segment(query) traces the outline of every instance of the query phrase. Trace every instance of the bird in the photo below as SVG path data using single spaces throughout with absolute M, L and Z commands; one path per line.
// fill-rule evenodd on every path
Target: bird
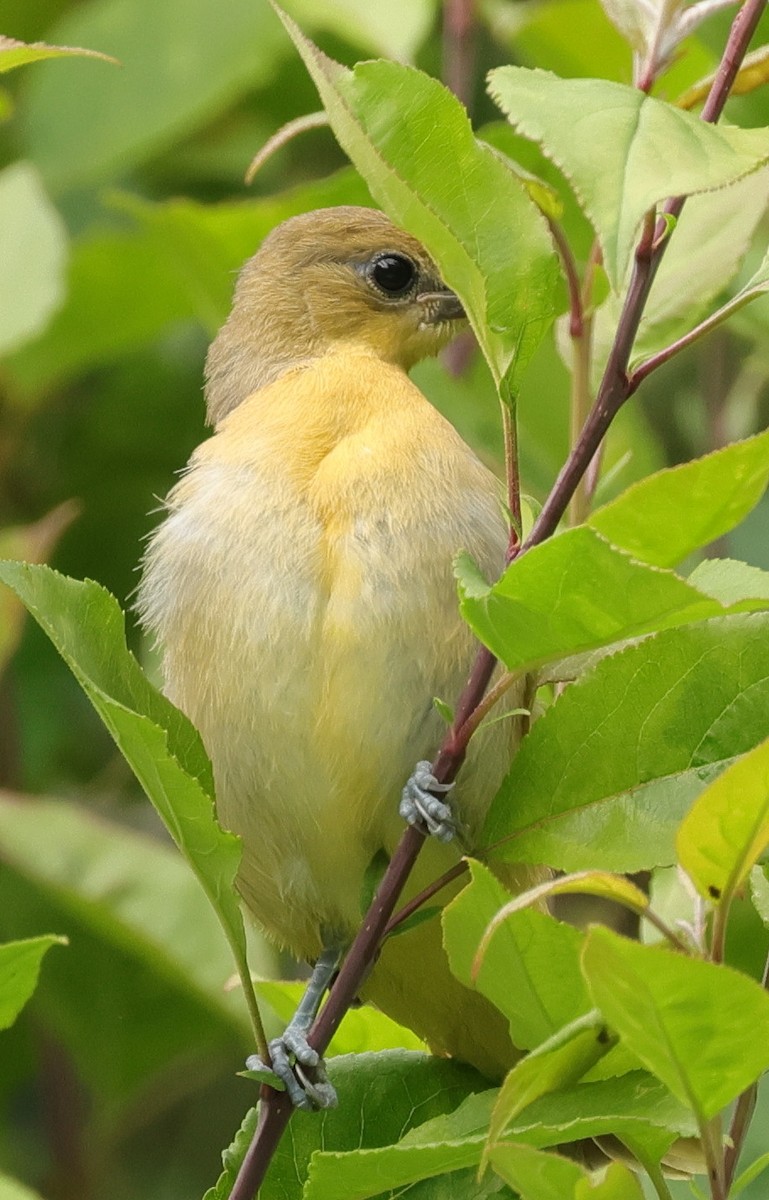
M 416 361 L 439 352 L 463 326 L 465 310 L 420 242 L 376 209 L 342 206 L 296 215 L 271 231 L 238 276 L 231 313 L 207 352 L 205 389 L 207 418 L 214 431 L 197 449 L 165 502 L 165 517 L 148 542 L 138 594 L 139 618 L 161 649 L 164 691 L 197 727 L 213 764 L 218 819 L 243 839 L 237 886 L 245 904 L 270 938 L 309 963 L 324 963 L 323 984 L 362 921 L 372 866 L 391 855 L 404 829 L 399 800 L 416 762 L 430 762 L 446 731 L 440 703 L 457 699 L 477 648 L 459 613 L 453 565 L 458 552 L 468 552 L 490 580 L 503 570 L 510 532 L 500 481 L 408 377 Z M 498 1080 L 519 1056 L 502 1015 L 479 993 L 461 984 L 450 972 L 437 916 L 387 940 L 360 995 L 419 1034 L 436 1054 L 453 1056 Z M 428 838 L 404 897 L 416 895 L 479 845 L 484 818 L 520 735 L 521 720 L 512 715 L 474 736 L 451 800 L 454 839 Z M 524 887 L 532 869 L 521 868 L 512 883 Z M 514 686 L 507 697 L 510 709 L 522 701 Z M 437 898 L 444 902 L 462 886 L 456 883 Z

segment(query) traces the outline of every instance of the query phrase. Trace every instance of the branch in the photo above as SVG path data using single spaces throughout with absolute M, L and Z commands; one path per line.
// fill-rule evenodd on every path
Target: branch
M 445 84 L 462 102 L 467 109 L 471 112 L 475 62 L 475 31 L 474 0 L 444 0 L 443 23 L 443 56 L 442 73 Z
M 727 1193 L 731 1188 L 734 1176 L 739 1160 L 745 1138 L 751 1123 L 757 1100 L 758 1086 L 755 1082 L 739 1096 L 733 1114 L 724 1159 L 724 1170 Z M 761 986 L 769 990 L 769 955 L 765 962 Z

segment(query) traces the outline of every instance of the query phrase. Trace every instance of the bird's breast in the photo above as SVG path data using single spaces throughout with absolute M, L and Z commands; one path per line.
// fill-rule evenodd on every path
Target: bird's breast
M 473 643 L 458 614 L 452 565 L 456 552 L 468 548 L 487 570 L 496 569 L 504 552 L 505 532 L 493 479 L 415 389 L 414 406 L 404 406 L 390 393 L 388 406 L 333 430 L 308 416 L 305 442 L 300 423 L 286 440 L 285 412 L 273 423 L 263 414 L 235 411 L 196 456 L 170 501 L 170 513 L 151 543 L 140 597 L 145 619 L 162 642 L 168 693 L 200 729 L 214 766 L 219 809 L 224 823 L 245 836 L 243 889 L 263 921 L 297 949 L 313 954 L 310 928 L 298 934 L 298 908 L 313 925 L 350 925 L 358 916 L 363 873 L 376 850 L 396 836 L 398 792 L 417 759 L 433 752 L 442 734 L 434 696 L 452 702 L 466 674 Z

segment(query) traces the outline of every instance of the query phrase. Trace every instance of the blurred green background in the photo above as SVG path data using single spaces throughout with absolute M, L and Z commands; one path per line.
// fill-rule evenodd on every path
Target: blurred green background
M 326 130 L 307 132 L 275 154 L 247 189 L 242 178 L 252 156 L 284 122 L 320 107 L 312 84 L 265 0 L 1 0 L 0 32 L 19 39 L 93 48 L 115 56 L 121 65 L 79 58 L 42 62 L 2 76 L 0 117 L 0 548 L 4 555 L 47 558 L 63 572 L 102 581 L 129 609 L 144 538 L 156 520 L 158 503 L 204 432 L 201 388 L 205 348 L 227 312 L 236 270 L 274 224 L 293 213 L 334 203 L 367 203 L 367 193 Z M 23 1179 L 51 1200 L 181 1199 L 202 1194 L 218 1175 L 219 1156 L 254 1094 L 232 1074 L 249 1049 L 247 1025 L 238 997 L 221 989 L 232 968 L 216 923 L 77 685 L 42 635 L 2 596 L 0 619 L 0 940 L 51 931 L 68 935 L 71 946 L 50 950 L 40 988 L 15 1028 L 0 1035 L 0 1169 Z M 380 55 L 414 63 L 459 89 L 479 126 L 497 119 L 483 86 L 486 69 L 507 61 L 630 82 L 631 53 L 593 0 L 484 0 L 462 33 L 455 20 L 474 6 L 434 0 L 286 0 L 285 7 L 324 49 L 345 63 Z M 656 374 L 616 424 L 607 456 L 606 496 L 663 463 L 687 459 L 768 423 L 769 302 L 760 301 L 731 326 Z M 521 412 L 524 487 L 541 501 L 566 454 L 569 383 L 551 337 L 538 354 L 525 383 Z M 416 368 L 416 380 L 490 463 L 499 463 L 501 443 L 495 397 L 483 363 L 470 351 Z M 715 66 L 732 13 L 725 13 L 706 24 L 657 90 L 669 99 Z M 765 504 L 718 550 L 769 568 Z M 767 88 L 731 102 L 727 115 L 745 125 L 769 125 Z M 572 203 L 564 220 L 579 257 L 586 256 L 590 236 Z M 265 973 L 287 967 L 257 943 L 254 955 Z M 557 177 L 530 147 L 522 149 L 529 168 Z M 151 667 L 151 655 L 131 626 L 130 643 Z

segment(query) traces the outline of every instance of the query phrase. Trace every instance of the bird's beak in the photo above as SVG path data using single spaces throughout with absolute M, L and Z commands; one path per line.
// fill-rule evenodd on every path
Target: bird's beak
M 440 291 L 420 293 L 417 297 L 418 303 L 423 306 L 425 313 L 425 324 L 436 324 L 465 318 L 466 314 L 462 304 L 457 295 L 452 291 L 446 289 Z

